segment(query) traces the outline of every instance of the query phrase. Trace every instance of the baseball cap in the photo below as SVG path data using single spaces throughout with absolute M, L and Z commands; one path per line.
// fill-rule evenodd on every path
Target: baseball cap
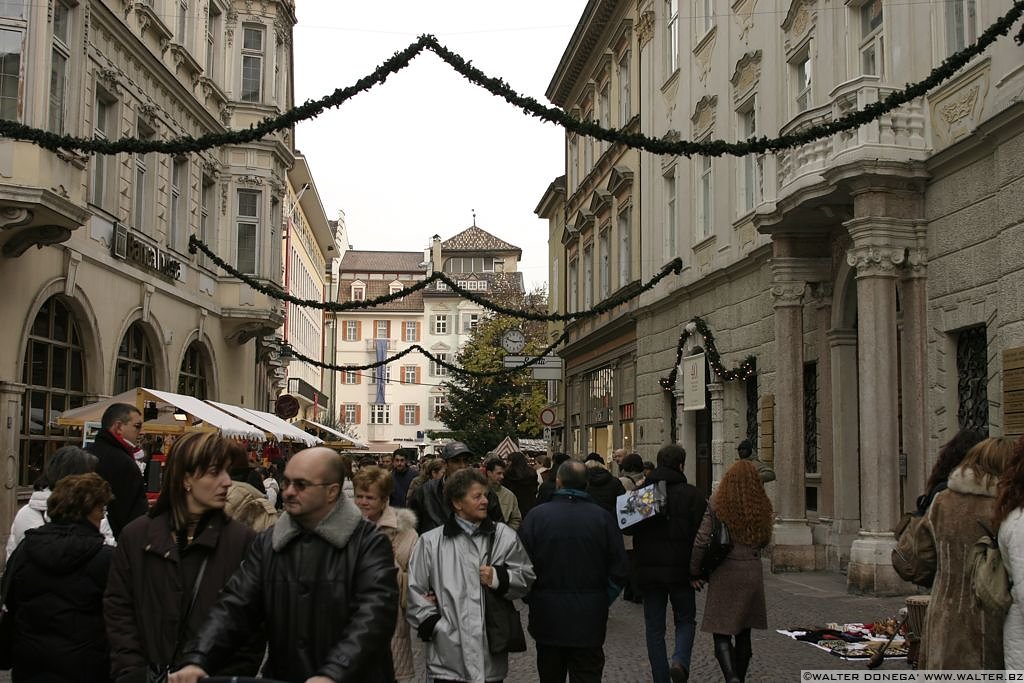
M 442 449 L 441 456 L 445 461 L 456 458 L 469 459 L 475 457 L 474 453 L 463 442 L 455 441 L 447 444 Z

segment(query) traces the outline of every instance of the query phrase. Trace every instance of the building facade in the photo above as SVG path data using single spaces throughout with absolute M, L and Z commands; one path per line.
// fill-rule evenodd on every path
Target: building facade
M 27 491 L 55 448 L 82 437 L 56 426 L 62 411 L 141 385 L 268 410 L 284 380 L 275 332 L 284 319 L 280 303 L 219 272 L 207 258 L 187 252 L 189 235 L 196 235 L 240 270 L 280 286 L 282 208 L 293 154 L 290 131 L 255 142 L 180 157 L 155 153 L 82 156 L 71 152 L 53 153 L 27 143 L 0 139 L 0 286 L 13 295 L 4 306 L 6 324 L 0 346 L 0 439 L 5 487 L 0 497 L 0 530 L 8 529 L 19 491 Z M 241 128 L 291 106 L 291 32 L 295 21 L 293 1 L 253 3 L 214 0 L 204 3 L 55 0 L 51 3 L 7 2 L 0 7 L 0 30 L 5 52 L 2 116 L 39 128 L 84 137 L 169 139 Z
M 680 255 L 685 271 L 641 297 L 637 313 L 637 443 L 645 459 L 670 440 L 687 446 L 689 476 L 708 492 L 734 459 L 739 439 L 754 439 L 761 459 L 773 462 L 779 480 L 767 486 L 778 514 L 771 558 L 775 569 L 845 569 L 852 590 L 896 593 L 904 588 L 889 563 L 893 526 L 920 494 L 939 447 L 963 426 L 1011 436 L 1024 432 L 1016 403 L 1024 322 L 1020 294 L 1019 241 L 1024 209 L 1018 201 L 1024 170 L 1017 161 L 1024 141 L 1024 72 L 1015 45 L 1003 38 L 934 91 L 864 126 L 772 155 L 679 158 L 640 155 L 641 279 L 652 277 L 668 257 Z M 820 0 L 737 0 L 724 12 L 717 3 L 644 0 L 620 6 L 636 6 L 640 130 L 651 137 L 734 140 L 796 132 L 841 117 L 924 77 L 942 59 L 972 42 L 1012 4 L 958 0 L 909 4 L 870 0 L 833 7 Z M 661 382 L 673 369 L 680 336 L 694 317 L 701 317 L 715 334 L 715 349 L 698 333 L 689 334 L 682 355 L 712 357 L 731 369 L 753 355 L 757 374 L 745 380 L 724 381 L 706 364 L 707 382 L 686 392 L 682 376 L 666 391 Z

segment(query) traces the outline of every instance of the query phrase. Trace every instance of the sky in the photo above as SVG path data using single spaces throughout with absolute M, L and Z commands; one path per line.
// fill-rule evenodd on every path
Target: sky
M 547 281 L 547 224 L 533 213 L 549 183 L 564 172 L 564 130 L 529 116 L 463 78 L 428 50 L 423 52 L 406 68 L 383 83 L 296 129 L 296 147 L 306 156 L 328 217 L 344 210 L 350 245 L 356 249 L 423 251 L 434 233 L 446 239 L 472 225 L 475 210 L 477 226 L 523 249 L 520 268 L 528 291 Z M 354 82 L 426 32 L 491 76 L 501 77 L 517 91 L 548 104 L 544 93 L 587 2 L 583 0 L 518 0 L 509 4 L 476 0 L 392 0 L 388 2 L 356 2 L 352 0 L 299 0 L 294 38 L 295 102 L 302 103 Z

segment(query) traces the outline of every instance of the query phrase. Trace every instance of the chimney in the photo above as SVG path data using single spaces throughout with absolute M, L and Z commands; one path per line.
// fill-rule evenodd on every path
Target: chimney
M 443 269 L 441 246 L 441 239 L 439 235 L 435 234 L 432 238 L 430 260 L 433 265 L 433 270 L 438 271 L 442 271 Z

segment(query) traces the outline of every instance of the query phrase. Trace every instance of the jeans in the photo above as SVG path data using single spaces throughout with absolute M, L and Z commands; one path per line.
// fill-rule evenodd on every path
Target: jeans
M 689 670 L 696 626 L 695 619 L 696 606 L 694 590 L 688 585 L 661 586 L 646 586 L 643 590 L 643 603 L 647 649 L 654 683 L 670 683 L 669 668 L 665 643 L 667 602 L 671 602 L 673 611 L 675 630 L 675 646 L 671 662 L 679 664 Z

